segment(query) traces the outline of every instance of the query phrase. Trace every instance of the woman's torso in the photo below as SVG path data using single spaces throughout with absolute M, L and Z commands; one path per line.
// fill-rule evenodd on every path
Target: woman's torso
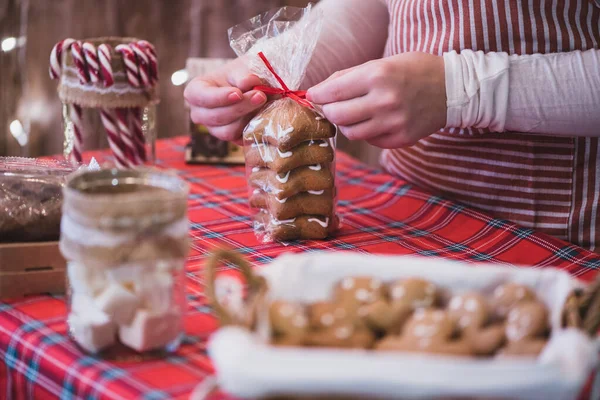
M 591 249 L 600 249 L 600 226 L 598 215 L 600 187 L 600 141 L 596 138 L 579 138 L 555 137 L 514 132 L 492 133 L 475 130 L 449 130 L 425 138 L 411 148 L 383 151 L 382 163 L 388 171 L 418 185 L 488 212 L 496 217 L 510 220 L 527 227 L 542 231 Z M 600 41 L 600 10 L 592 0 L 387 0 L 391 19 L 386 56 L 412 51 L 420 51 L 440 55 L 447 51 L 466 49 L 524 54 L 561 52 L 598 48 Z

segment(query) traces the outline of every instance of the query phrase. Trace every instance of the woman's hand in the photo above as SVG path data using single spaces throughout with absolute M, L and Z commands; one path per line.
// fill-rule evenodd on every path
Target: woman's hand
M 329 79 L 308 90 L 307 98 L 316 104 L 322 105 L 325 116 L 333 123 L 339 126 L 342 133 L 351 140 L 367 140 L 370 144 L 383 148 L 396 148 L 413 145 L 419 140 L 443 128 L 446 124 L 446 103 L 445 74 L 443 57 L 413 52 L 368 62 L 362 65 L 335 73 Z
M 262 92 L 251 89 L 262 83 L 258 77 L 251 74 L 242 59 L 236 59 L 228 64 L 218 72 L 205 76 L 193 79 L 185 89 L 184 96 L 191 109 L 191 118 L 194 123 L 201 124 L 207 127 L 210 133 L 220 139 L 230 141 L 240 140 L 243 130 L 255 112 L 265 104 L 268 97 Z

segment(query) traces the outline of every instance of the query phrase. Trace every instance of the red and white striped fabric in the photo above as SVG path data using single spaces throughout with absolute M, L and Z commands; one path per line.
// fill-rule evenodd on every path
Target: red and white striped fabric
M 525 226 L 545 232 L 593 250 L 600 250 L 600 220 L 598 213 L 600 201 L 600 143 L 598 138 L 555 137 L 514 132 L 493 133 L 477 130 L 451 130 L 440 132 L 418 142 L 415 146 L 403 149 L 387 150 L 382 153 L 382 164 L 388 171 L 420 186 Z M 412 51 L 419 51 L 439 55 L 449 51 L 466 49 L 524 54 L 561 52 L 598 48 L 600 41 L 600 8 L 595 0 L 388 0 L 391 28 L 385 52 L 386 56 Z

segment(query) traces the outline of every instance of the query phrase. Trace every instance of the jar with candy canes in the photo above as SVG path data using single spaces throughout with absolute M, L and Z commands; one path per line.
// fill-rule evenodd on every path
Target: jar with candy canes
M 65 156 L 74 163 L 81 162 L 83 152 L 100 149 L 110 148 L 110 156 L 102 164 L 123 169 L 153 164 L 155 159 L 155 146 L 156 136 L 155 125 L 156 105 L 158 101 L 158 69 L 156 53 L 153 45 L 147 41 L 130 38 L 104 37 L 84 40 L 65 39 L 56 44 L 50 53 L 50 77 L 58 81 L 58 95 L 63 105 L 64 151 Z
M 69 313 L 68 324 L 71 337 L 86 352 L 119 356 L 119 349 L 129 355 L 174 351 L 179 345 L 183 335 L 183 317 L 185 310 L 184 265 L 189 249 L 187 206 L 188 186 L 173 173 L 143 167 L 129 170 L 109 169 L 77 173 L 71 177 L 64 189 L 63 212 L 61 223 L 60 250 L 67 260 L 68 294 Z

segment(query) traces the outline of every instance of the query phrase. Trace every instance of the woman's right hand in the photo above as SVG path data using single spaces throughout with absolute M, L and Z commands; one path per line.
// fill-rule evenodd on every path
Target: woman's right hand
M 243 59 L 237 59 L 230 62 L 219 71 L 211 74 L 193 79 L 185 89 L 184 96 L 191 109 L 191 118 L 194 123 L 206 126 L 211 134 L 220 139 L 228 141 L 237 141 L 241 139 L 242 131 L 253 116 L 267 101 L 267 97 L 263 92 L 251 89 L 256 86 L 262 84 L 261 80 L 255 75 L 251 74 Z

